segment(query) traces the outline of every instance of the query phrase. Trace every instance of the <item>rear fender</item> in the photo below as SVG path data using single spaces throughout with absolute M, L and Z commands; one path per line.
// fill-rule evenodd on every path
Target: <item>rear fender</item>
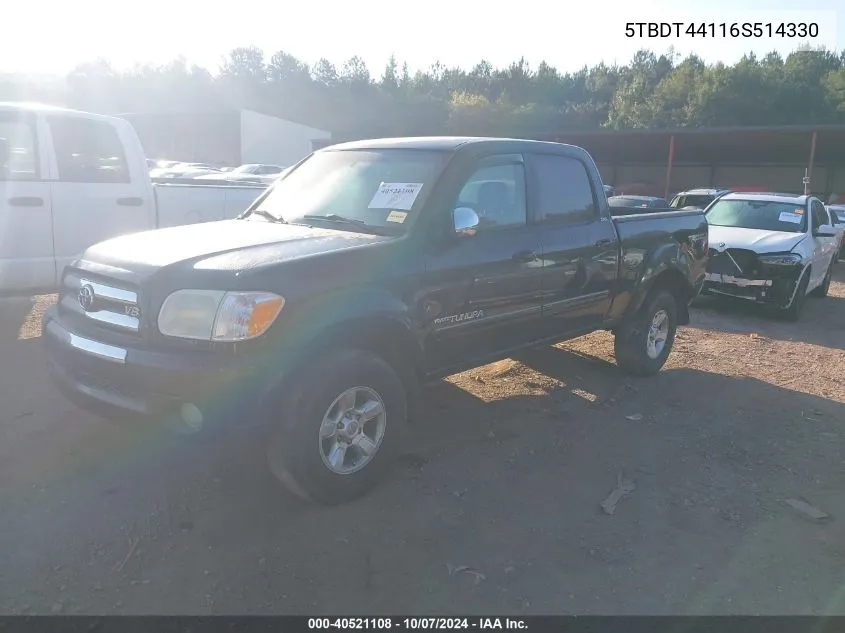
M 628 318 L 639 311 L 643 306 L 649 294 L 658 289 L 665 289 L 672 293 L 678 301 L 678 325 L 686 325 L 690 322 L 689 305 L 695 294 L 694 286 L 689 280 L 692 270 L 692 263 L 684 252 L 674 244 L 665 244 L 652 252 L 643 268 L 643 272 L 637 283 L 623 318 Z

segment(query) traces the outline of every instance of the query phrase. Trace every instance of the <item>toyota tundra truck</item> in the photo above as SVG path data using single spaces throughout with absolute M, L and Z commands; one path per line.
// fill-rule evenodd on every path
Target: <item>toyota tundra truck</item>
M 236 219 L 136 233 L 96 244 L 65 270 L 58 304 L 44 315 L 43 331 L 51 377 L 63 392 L 83 407 L 116 418 L 167 421 L 185 430 L 205 433 L 243 427 L 267 433 L 262 446 L 274 475 L 294 494 L 329 505 L 350 500 L 375 487 L 401 449 L 411 422 L 426 414 L 420 405 L 421 386 L 443 377 L 513 355 L 516 351 L 604 330 L 614 333 L 617 365 L 635 375 L 653 375 L 661 369 L 671 351 L 677 326 L 690 323 L 688 307 L 704 284 L 709 231 L 702 211 L 631 212 L 612 217 L 597 167 L 587 151 L 570 145 L 526 140 L 436 137 L 350 142 L 317 151 L 292 168 Z

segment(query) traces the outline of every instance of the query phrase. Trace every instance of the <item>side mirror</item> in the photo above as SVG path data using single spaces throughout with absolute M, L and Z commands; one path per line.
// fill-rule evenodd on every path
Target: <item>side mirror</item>
M 834 229 L 831 225 L 822 225 L 817 228 L 812 234 L 816 237 L 836 237 L 836 233 Z
M 475 235 L 477 229 L 480 223 L 480 218 L 474 210 L 468 207 L 459 207 L 453 210 L 453 223 L 455 234 L 461 236 L 470 236 Z

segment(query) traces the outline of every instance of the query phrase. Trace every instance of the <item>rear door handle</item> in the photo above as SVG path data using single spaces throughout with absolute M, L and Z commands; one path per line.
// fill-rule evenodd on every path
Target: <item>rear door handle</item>
M 610 239 L 602 239 L 595 242 L 595 246 L 598 247 L 604 247 L 608 246 L 612 244 L 612 240 Z
M 123 197 L 117 199 L 117 204 L 123 206 L 141 206 L 144 202 L 142 198 L 136 197 Z
M 31 207 L 39 207 L 43 206 L 44 202 L 43 198 L 39 197 L 14 197 L 8 199 L 8 203 L 10 206 Z
M 513 255 L 512 258 L 515 262 L 526 263 L 534 261 L 538 259 L 538 257 L 536 253 L 532 251 L 522 251 Z

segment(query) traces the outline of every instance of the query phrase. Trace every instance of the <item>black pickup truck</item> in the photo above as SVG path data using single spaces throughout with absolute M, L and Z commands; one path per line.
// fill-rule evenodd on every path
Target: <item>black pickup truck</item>
M 670 353 L 677 325 L 689 323 L 688 305 L 699 292 L 705 277 L 708 229 L 701 211 L 672 211 L 611 218 L 598 170 L 586 150 L 561 144 L 509 139 L 420 138 L 353 142 L 319 150 L 295 166 L 238 219 L 131 234 L 96 245 L 65 270 L 59 303 L 45 315 L 43 326 L 51 376 L 65 394 L 84 407 L 110 416 L 166 420 L 188 430 L 258 426 L 266 431 L 266 452 L 272 471 L 292 492 L 319 502 L 338 503 L 370 490 L 401 448 L 408 421 L 416 417 L 423 383 L 508 356 L 522 348 L 558 341 L 601 329 L 615 332 L 616 361 L 622 369 L 642 376 L 657 373 Z

